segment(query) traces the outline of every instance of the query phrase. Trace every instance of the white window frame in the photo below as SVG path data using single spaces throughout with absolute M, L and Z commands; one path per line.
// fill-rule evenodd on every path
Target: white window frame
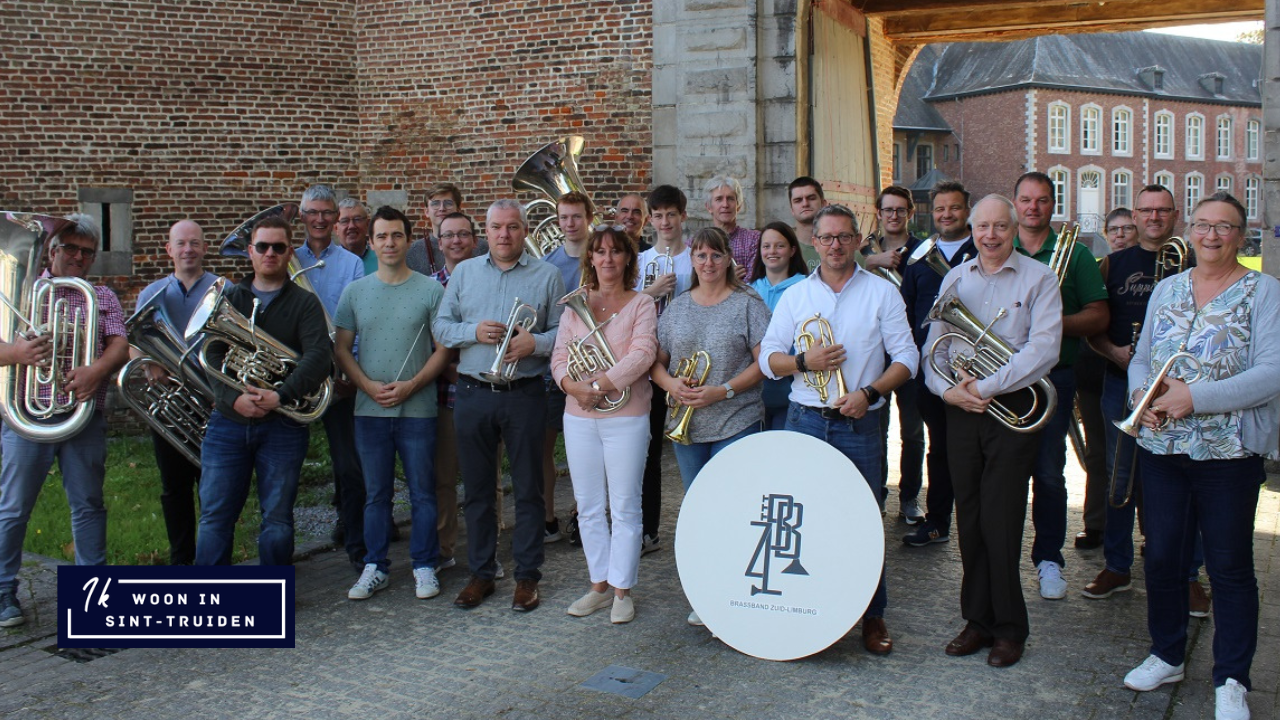
M 1216 131 L 1215 135 L 1216 143 L 1216 158 L 1219 160 L 1230 160 L 1232 155 L 1233 131 L 1233 119 L 1228 115 L 1224 114 L 1219 116 L 1216 121 Z
M 1046 173 L 1054 183 L 1055 198 L 1052 219 L 1064 221 L 1068 219 L 1070 211 L 1071 172 L 1064 166 L 1055 166 Z
M 1112 156 L 1129 157 L 1133 156 L 1133 111 L 1126 106 L 1120 106 L 1112 109 L 1112 147 L 1111 152 Z
M 1246 125 L 1246 161 L 1255 162 L 1260 160 L 1261 132 L 1261 123 L 1257 120 L 1249 120 Z
M 1175 189 L 1176 176 L 1171 171 L 1159 171 L 1153 175 L 1153 184 L 1159 185 L 1168 189 L 1172 193 Z
M 1234 194 L 1233 190 L 1234 184 L 1234 177 L 1228 173 L 1220 173 L 1215 179 L 1215 192 L 1225 192 L 1230 194 Z
M 1071 106 L 1064 102 L 1056 101 L 1048 104 L 1046 132 L 1047 152 L 1058 154 L 1069 154 L 1071 145 L 1070 140 L 1070 126 Z M 1060 126 L 1059 132 L 1055 133 L 1055 124 Z M 1060 142 L 1055 143 L 1055 134 L 1060 135 L 1057 139 Z M 1054 115 L 1060 113 L 1056 119 Z
M 1153 151 L 1154 157 L 1162 159 L 1172 159 L 1174 155 L 1174 115 L 1168 111 L 1160 111 L 1154 114 L 1153 125 Z M 1162 129 L 1165 136 L 1165 148 L 1161 149 L 1161 139 Z
M 1112 200 L 1112 208 L 1126 207 L 1132 209 L 1133 197 L 1133 175 L 1131 171 L 1121 168 L 1112 172 L 1111 192 Z M 1123 186 L 1123 198 L 1118 189 Z
M 1186 117 L 1184 125 L 1185 129 L 1185 148 L 1187 160 L 1203 160 L 1205 156 L 1205 118 L 1203 114 L 1197 113 L 1189 113 Z
M 1080 154 L 1085 155 L 1102 155 L 1102 119 L 1103 115 L 1101 107 L 1095 104 L 1087 104 L 1081 107 L 1080 120 Z M 1092 143 L 1087 142 L 1091 137 Z
M 1198 172 L 1190 172 L 1184 178 L 1184 199 L 1185 203 L 1184 216 L 1184 220 L 1189 220 L 1193 209 L 1198 202 L 1204 197 L 1204 177 L 1202 173 Z
M 1248 220 L 1257 220 L 1259 217 L 1259 203 L 1261 183 L 1259 177 L 1255 175 L 1250 175 L 1245 180 L 1244 204 L 1246 209 L 1246 215 Z

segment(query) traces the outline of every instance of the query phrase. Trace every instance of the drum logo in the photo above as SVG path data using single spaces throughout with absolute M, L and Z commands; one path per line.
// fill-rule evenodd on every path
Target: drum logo
M 751 596 L 759 594 L 781 596 L 783 591 L 770 587 L 774 561 L 790 562 L 778 572 L 787 575 L 809 576 L 808 572 L 801 563 L 801 533 L 799 529 L 803 523 L 804 505 L 796 501 L 794 496 L 774 493 L 762 496 L 759 519 L 751 521 L 750 526 L 760 528 L 760 535 L 743 577 L 760 580 L 759 584 L 751 583 Z

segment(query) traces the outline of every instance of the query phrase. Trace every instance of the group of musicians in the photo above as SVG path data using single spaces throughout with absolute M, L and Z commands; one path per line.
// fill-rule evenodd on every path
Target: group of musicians
M 758 231 L 738 225 L 743 190 L 732 177 L 713 177 L 703 189 L 712 225 L 686 238 L 687 198 L 669 184 L 618 199 L 615 220 L 597 226 L 593 200 L 575 191 L 559 198 L 555 212 L 564 242 L 543 259 L 522 204 L 504 198 L 487 207 L 480 232 L 456 186 L 442 183 L 427 194 L 429 230 L 415 242 L 412 221 L 396 208 L 368 209 L 320 184 L 307 189 L 299 203 L 306 237 L 297 245 L 287 219 L 267 216 L 253 227 L 246 247 L 253 271 L 222 293 L 232 308 L 294 355 L 288 377 L 270 386 L 218 383 L 197 466 L 156 437 L 172 563 L 229 563 L 232 532 L 256 472 L 262 519 L 257 551 L 265 565 L 291 562 L 293 505 L 309 432 L 290 408 L 331 388 L 323 419 L 329 439 L 345 548 L 359 576 L 347 596 L 362 600 L 389 586 L 392 480 L 399 457 L 411 503 L 410 554 L 418 599 L 439 594 L 437 572 L 455 565 L 458 471 L 463 481 L 469 579 L 453 603 L 473 609 L 495 592 L 501 493 L 495 486 L 501 450 L 509 460 L 515 513 L 513 611 L 537 609 L 544 543 L 560 539 L 550 454 L 562 430 L 577 507 L 569 528 L 586 553 L 589 590 L 566 609 L 578 618 L 608 607 L 614 624 L 631 621 L 640 555 L 659 548 L 661 452 L 669 437 L 686 489 L 716 452 L 751 433 L 783 428 L 821 438 L 849 458 L 885 505 L 888 413 L 896 393 L 903 439 L 899 516 L 915 529 L 903 539 L 912 548 L 949 541 L 954 508 L 963 565 L 961 608 L 966 625 L 944 651 L 958 657 L 989 648 L 988 663 L 1001 668 L 1019 662 L 1030 630 L 1019 569 L 1029 486 L 1033 497 L 1033 561 L 1044 599 L 1064 598 L 1065 452 L 1081 339 L 1106 361 L 1100 402 L 1110 483 L 1090 482 L 1089 504 L 1107 503 L 1104 528 L 1086 526 L 1085 542 L 1101 534 L 1106 565 L 1082 593 L 1096 599 L 1129 589 L 1135 502 L 1117 502 L 1131 485 L 1143 519 L 1151 656 L 1124 679 L 1135 691 L 1181 680 L 1200 547 L 1217 608 L 1214 675 L 1221 717 L 1248 717 L 1244 701 L 1257 634 L 1258 595 L 1250 545 L 1265 456 L 1276 456 L 1280 421 L 1280 332 L 1262 320 L 1280 313 L 1278 282 L 1237 263 L 1247 223 L 1241 203 L 1221 192 L 1189 209 L 1181 264 L 1169 269 L 1166 253 L 1180 211 L 1167 188 L 1152 185 L 1139 192 L 1135 209 L 1107 217 L 1114 252 L 1099 266 L 1087 248 L 1051 228 L 1055 187 L 1046 175 L 1030 171 L 1015 182 L 1011 199 L 993 194 L 974 203 L 960 183 L 942 182 L 929 193 L 936 235 L 926 241 L 909 234 L 913 196 L 895 185 L 878 194 L 873 235 L 846 206 L 827 204 L 818 181 L 799 177 L 788 189 L 794 224 L 775 222 Z M 68 439 L 34 441 L 4 425 L 0 491 L 0 627 L 24 622 L 14 591 L 26 524 L 44 476 L 57 458 L 71 509 L 77 563 L 105 561 L 103 392 L 128 357 L 127 331 L 116 295 L 97 285 L 97 359 L 82 367 L 52 353 L 48 333 L 23 332 L 0 344 L 0 364 L 34 369 L 54 363 L 66 376 L 58 391 L 100 400 L 93 420 Z M 217 278 L 203 269 L 206 241 L 198 224 L 187 219 L 173 225 L 166 248 L 175 272 L 145 288 L 138 303 L 160 302 L 172 323 L 184 328 Z M 72 215 L 70 227 L 50 239 L 45 277 L 86 277 L 101 241 L 92 219 Z M 877 655 L 892 651 L 883 574 L 862 622 L 863 647 Z M 312 293 L 291 280 L 291 262 L 305 270 Z M 926 513 L 916 499 L 927 473 Z

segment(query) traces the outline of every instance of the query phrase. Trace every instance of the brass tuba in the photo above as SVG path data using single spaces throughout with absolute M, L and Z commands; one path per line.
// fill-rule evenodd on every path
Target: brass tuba
M 1170 238 L 1160 245 L 1157 251 L 1154 278 L 1157 283 L 1165 278 L 1183 272 L 1188 268 L 1191 256 L 1191 250 L 1184 238 L 1175 236 Z
M 220 277 L 206 292 L 186 328 L 185 337 L 189 342 L 203 333 L 205 340 L 198 354 L 201 365 L 209 375 L 234 388 L 249 386 L 265 389 L 275 389 L 294 371 L 300 358 L 297 352 L 256 327 L 257 299 L 250 317 L 246 317 L 222 296 L 227 281 Z M 326 378 L 316 391 L 287 405 L 283 405 L 276 411 L 300 423 L 309 423 L 321 418 L 333 397 L 333 378 Z M 209 357 L 210 348 L 218 345 L 225 346 L 225 354 L 217 363 Z
M 82 399 L 65 390 L 65 373 L 71 368 L 88 366 L 96 359 L 98 336 L 98 301 L 93 287 L 83 279 L 70 277 L 44 278 L 36 276 L 48 241 L 74 225 L 68 220 L 27 213 L 4 212 L 7 222 L 0 223 L 0 300 L 10 312 L 0 312 L 0 337 L 8 339 L 18 334 L 50 336 L 51 360 L 47 366 L 29 366 L 17 365 L 0 367 L 0 414 L 7 425 L 22 437 L 35 442 L 57 442 L 78 434 L 92 417 L 96 404 L 94 398 Z M 80 296 L 84 307 L 72 310 L 68 299 L 56 297 L 60 288 Z M 46 400 L 39 397 L 42 386 L 50 396 Z M 55 422 L 47 422 L 57 416 L 66 416 Z
M 702 349 L 678 361 L 674 377 L 683 380 L 687 379 L 692 381 L 689 387 L 699 387 L 704 385 L 711 371 L 712 366 L 709 354 Z M 682 445 L 692 444 L 689 434 L 691 419 L 696 408 L 684 407 L 668 392 L 665 400 L 670 409 L 669 420 L 676 420 L 674 427 L 663 435 L 668 439 Z
M 158 294 L 137 310 L 126 323 L 129 343 L 143 355 L 131 360 L 122 368 L 117 381 L 122 396 L 128 405 L 154 430 L 195 465 L 200 465 L 202 444 L 208 420 L 215 402 L 215 396 L 195 355 L 196 345 L 188 347 L 182 336 L 182 329 L 176 328 L 165 312 L 162 300 L 163 294 Z M 163 371 L 163 377 L 157 376 L 156 369 Z
M 587 303 L 588 288 L 582 287 L 565 296 L 558 302 L 574 312 L 589 330 L 586 336 L 572 340 L 567 344 L 568 356 L 567 372 L 576 381 L 580 382 L 598 373 L 604 372 L 617 365 L 617 359 L 602 332 L 603 327 L 615 318 L 616 314 L 597 325 Z M 626 405 L 630 398 L 631 391 L 629 387 L 622 389 L 621 396 L 616 400 L 604 397 L 595 409 L 603 413 L 612 413 Z M 595 337 L 595 343 L 590 342 Z
M 962 370 L 979 379 L 987 378 L 1008 363 L 1014 352 L 1007 342 L 991 331 L 991 326 L 1008 313 L 1002 307 L 991 322 L 984 326 L 954 294 L 949 293 L 937 300 L 928 315 L 927 322 L 945 322 L 955 327 L 958 331 L 942 333 L 928 351 L 933 370 L 955 386 L 954 375 Z M 1029 387 L 992 398 L 985 412 L 1014 432 L 1029 433 L 1042 429 L 1051 419 L 1058 402 L 1056 390 L 1046 376 Z M 935 351 L 944 340 L 965 343 L 972 348 L 972 356 L 955 356 L 950 364 L 953 373 L 944 372 L 937 364 Z M 1024 393 L 1028 394 L 1027 409 L 1020 413 L 1009 406 Z
M 830 322 L 817 313 L 800 325 L 800 331 L 795 340 L 797 354 L 802 354 L 815 345 L 826 347 L 835 344 Z M 838 367 L 831 371 L 811 369 L 803 374 L 804 383 L 815 390 L 824 406 L 828 403 L 829 396 L 829 386 L 834 378 L 836 386 L 836 400 L 848 393 L 842 369 Z M 817 329 L 816 334 L 808 328 L 813 323 Z

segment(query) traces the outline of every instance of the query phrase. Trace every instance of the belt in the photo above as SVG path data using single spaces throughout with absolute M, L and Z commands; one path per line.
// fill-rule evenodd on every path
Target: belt
M 853 418 L 842 415 L 838 409 L 826 407 L 819 408 L 803 405 L 799 405 L 804 410 L 818 415 L 825 420 L 852 420 Z
M 524 378 L 519 378 L 507 383 L 491 383 L 474 378 L 470 376 L 463 375 L 458 378 L 460 383 L 479 388 L 485 388 L 495 392 L 506 392 L 518 389 L 535 382 L 542 382 L 543 378 L 539 376 Z

